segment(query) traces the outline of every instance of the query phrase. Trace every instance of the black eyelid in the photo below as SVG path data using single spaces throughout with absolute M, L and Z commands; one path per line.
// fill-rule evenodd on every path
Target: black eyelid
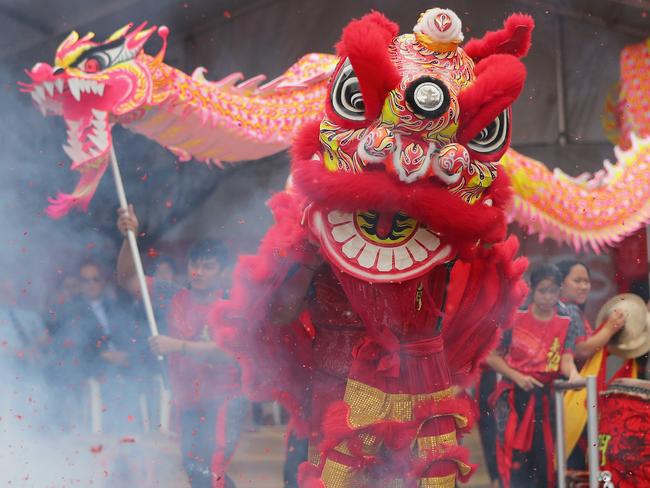
M 69 67 L 75 67 L 84 60 L 92 56 L 94 53 L 108 50 L 121 45 L 124 43 L 124 38 L 121 38 L 106 44 L 92 47 L 87 50 L 78 57 Z

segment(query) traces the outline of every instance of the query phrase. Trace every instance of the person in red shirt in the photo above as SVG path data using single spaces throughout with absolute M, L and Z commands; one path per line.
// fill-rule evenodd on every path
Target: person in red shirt
M 572 382 L 580 378 L 573 359 L 576 332 L 571 326 L 572 322 L 570 317 L 558 315 L 557 308 L 560 292 L 561 278 L 557 268 L 542 264 L 531 271 L 531 293 L 532 301 L 528 309 L 517 313 L 512 328 L 505 333 L 500 347 L 488 357 L 487 364 L 502 375 L 492 398 L 496 404 L 495 411 L 497 422 L 497 459 L 500 477 L 504 487 L 547 487 L 554 485 L 553 464 L 554 449 L 551 415 L 551 382 L 562 374 Z
M 169 334 L 151 337 L 149 341 L 152 353 L 167 357 L 173 401 L 180 421 L 181 448 L 183 455 L 183 464 L 193 488 L 234 488 L 234 482 L 224 473 L 239 439 L 243 417 L 246 411 L 246 400 L 241 396 L 239 367 L 233 359 L 220 350 L 212 339 L 213 332 L 208 327 L 207 317 L 215 303 L 224 298 L 224 285 L 222 278 L 226 257 L 225 250 L 218 241 L 211 239 L 196 242 L 190 249 L 187 270 L 188 287 L 183 288 L 171 282 L 147 278 L 153 301 L 159 315 L 165 314 Z M 118 282 L 126 287 L 135 276 L 135 269 L 129 246 L 125 239 L 118 258 Z M 139 222 L 131 205 L 129 211 L 119 210 L 118 227 L 124 236 L 129 229 L 137 235 Z

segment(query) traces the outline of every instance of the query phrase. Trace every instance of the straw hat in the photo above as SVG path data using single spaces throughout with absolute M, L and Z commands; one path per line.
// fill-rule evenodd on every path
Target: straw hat
M 619 357 L 627 359 L 639 357 L 650 351 L 650 314 L 644 301 L 635 294 L 626 293 L 614 296 L 603 305 L 598 314 L 595 324 L 601 324 L 615 310 L 620 310 L 626 317 L 625 326 L 610 339 L 608 346 L 609 352 Z

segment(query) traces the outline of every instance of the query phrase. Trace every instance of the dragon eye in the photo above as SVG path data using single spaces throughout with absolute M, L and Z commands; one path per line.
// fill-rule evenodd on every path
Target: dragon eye
M 494 153 L 500 150 L 507 143 L 509 131 L 509 113 L 507 109 L 502 112 L 486 127 L 477 134 L 477 136 L 468 143 L 468 147 L 472 150 L 476 152 L 485 154 Z
M 102 46 L 97 46 L 90 49 L 83 53 L 72 66 L 76 67 L 88 73 L 95 73 L 106 69 L 119 63 L 132 59 L 135 53 L 125 49 L 123 38 Z
M 331 101 L 334 112 L 344 118 L 349 120 L 360 121 L 364 120 L 365 111 L 365 107 L 359 84 L 359 81 L 348 58 L 346 60 L 336 76 L 331 93 Z
M 102 52 L 96 52 L 91 56 L 83 61 L 79 64 L 79 68 L 88 73 L 95 73 L 101 71 L 105 69 L 109 66 L 111 61 L 109 57 L 106 53 Z

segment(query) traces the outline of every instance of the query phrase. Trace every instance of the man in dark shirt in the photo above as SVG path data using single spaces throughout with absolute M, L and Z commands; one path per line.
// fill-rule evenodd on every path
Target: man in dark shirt
M 66 304 L 63 314 L 65 318 L 63 325 L 57 332 L 54 338 L 58 358 L 55 369 L 59 382 L 75 392 L 78 400 L 86 386 L 86 380 L 92 377 L 101 384 L 103 431 L 122 431 L 135 428 L 136 424 L 127 425 L 139 417 L 137 402 L 137 386 L 133 379 L 139 344 L 146 345 L 146 339 L 135 338 L 133 320 L 124 304 L 109 293 L 103 269 L 98 263 L 89 260 L 83 262 L 79 269 L 81 293 L 78 297 Z

